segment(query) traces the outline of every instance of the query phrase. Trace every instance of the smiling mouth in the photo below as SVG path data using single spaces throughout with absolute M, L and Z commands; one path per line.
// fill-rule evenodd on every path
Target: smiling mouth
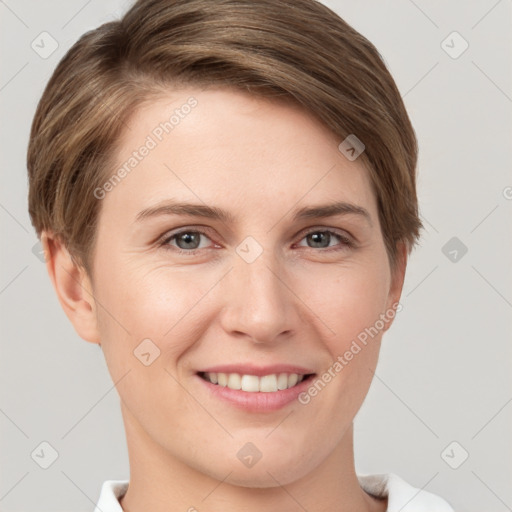
M 280 391 L 292 388 L 307 379 L 312 378 L 315 374 L 282 373 L 259 376 L 235 373 L 207 372 L 199 372 L 198 375 L 209 383 L 234 390 L 239 390 L 252 393 L 261 392 L 267 393 Z

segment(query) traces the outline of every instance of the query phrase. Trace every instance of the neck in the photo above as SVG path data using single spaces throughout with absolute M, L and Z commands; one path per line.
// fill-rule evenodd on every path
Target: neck
M 130 481 L 127 493 L 119 500 L 124 512 L 144 512 L 148 510 L 155 512 L 195 512 L 206 509 L 212 512 L 233 512 L 241 510 L 245 512 L 260 512 L 264 510 L 278 510 L 282 512 L 294 512 L 301 509 L 310 512 L 330 511 L 347 512 L 356 510 L 362 512 L 386 512 L 387 499 L 376 499 L 362 490 L 355 472 L 353 449 L 353 427 L 348 428 L 336 449 L 310 473 L 284 486 L 279 484 L 279 474 L 272 474 L 273 486 L 256 488 L 232 484 L 227 473 L 224 479 L 219 479 L 190 466 L 155 443 L 142 429 L 121 402 L 126 433 L 130 467 Z

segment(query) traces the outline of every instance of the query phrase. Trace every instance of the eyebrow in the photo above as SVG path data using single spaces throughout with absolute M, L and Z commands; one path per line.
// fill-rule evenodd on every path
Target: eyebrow
M 236 218 L 229 212 L 220 208 L 203 204 L 181 203 L 170 201 L 165 202 L 145 209 L 139 212 L 136 217 L 136 221 L 140 222 L 146 219 L 164 215 L 185 215 L 212 219 L 220 221 L 224 223 L 235 223 Z M 317 219 L 343 215 L 354 214 L 360 216 L 366 220 L 373 227 L 371 216 L 365 208 L 354 204 L 342 201 L 339 201 L 322 205 L 303 207 L 294 211 L 293 220 Z

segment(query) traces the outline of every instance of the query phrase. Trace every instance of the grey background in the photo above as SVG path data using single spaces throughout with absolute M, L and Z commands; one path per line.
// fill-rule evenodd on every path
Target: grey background
M 422 217 L 426 226 L 421 244 L 412 254 L 402 297 L 403 310 L 383 340 L 383 348 L 372 387 L 355 422 L 356 470 L 360 473 L 394 472 L 413 485 L 444 496 L 458 512 L 512 510 L 512 379 L 511 375 L 512 251 L 512 115 L 512 1 L 506 0 L 450 1 L 375 0 L 357 1 L 332 0 L 324 2 L 375 44 L 383 56 L 400 89 L 420 142 L 419 194 Z M 37 240 L 28 218 L 25 156 L 31 120 L 42 90 L 57 62 L 82 33 L 121 14 L 128 4 L 119 0 L 28 1 L 0 0 L 0 117 L 1 164 L 0 217 L 2 233 L 0 289 L 1 340 L 0 373 L 0 511 L 85 511 L 94 509 L 103 480 L 128 478 L 128 460 L 118 398 L 99 348 L 78 338 L 60 307 L 42 262 L 31 251 Z M 58 452 L 58 459 L 47 469 L 42 469 L 30 455 L 45 440 Z M 43 59 L 30 45 L 46 30 L 60 45 L 52 55 Z M 441 44 L 455 30 L 470 44 L 457 59 L 452 54 L 462 48 L 460 40 L 448 38 L 450 57 Z M 460 244 L 467 246 L 467 254 L 461 255 Z M 455 236 L 455 246 L 444 247 Z

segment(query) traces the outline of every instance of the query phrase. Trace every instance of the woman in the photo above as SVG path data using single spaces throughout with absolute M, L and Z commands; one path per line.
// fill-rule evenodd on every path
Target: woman
M 45 90 L 34 119 L 28 155 L 30 216 L 45 249 L 48 272 L 65 313 L 82 339 L 100 345 L 120 397 L 130 461 L 130 481 L 105 481 L 96 509 L 103 512 L 209 510 L 452 511 L 440 496 L 413 487 L 395 474 L 357 475 L 354 468 L 353 421 L 367 394 L 378 359 L 381 339 L 397 313 L 408 257 L 420 233 L 415 182 L 418 143 L 396 85 L 374 46 L 325 6 L 312 0 L 190 0 L 140 0 L 119 20 L 86 33 L 62 59 Z

